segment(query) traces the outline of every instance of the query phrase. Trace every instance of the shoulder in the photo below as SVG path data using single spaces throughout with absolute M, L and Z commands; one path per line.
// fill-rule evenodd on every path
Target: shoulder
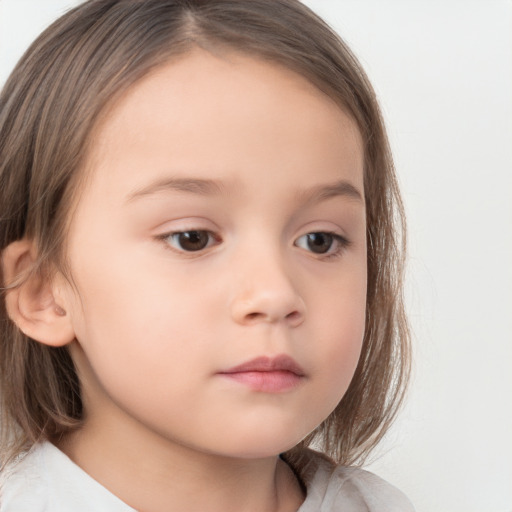
M 63 453 L 48 441 L 36 445 L 28 452 L 16 460 L 5 469 L 0 476 L 0 512 L 70 512 L 90 512 L 90 510 L 109 510 L 109 512 L 134 512 L 132 508 L 122 502 L 77 466 Z
M 42 454 L 38 446 L 34 446 L 30 451 L 19 456 L 2 471 L 0 475 L 0 512 L 9 512 L 17 510 L 26 510 L 32 512 L 46 511 L 48 507 L 42 476 L 40 469 L 42 462 L 41 458 Z
M 337 466 L 320 454 L 309 449 L 307 456 L 308 460 L 304 472 L 307 497 L 299 512 L 311 512 L 315 511 L 330 512 L 344 511 L 349 512 L 414 512 L 414 508 L 408 499 L 401 491 L 373 473 L 354 467 Z

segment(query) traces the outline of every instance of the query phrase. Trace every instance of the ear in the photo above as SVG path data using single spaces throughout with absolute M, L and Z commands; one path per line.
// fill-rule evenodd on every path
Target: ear
M 2 265 L 4 284 L 7 288 L 6 293 L 6 306 L 8 315 L 11 319 L 25 335 L 46 345 L 57 347 L 66 345 L 74 340 L 75 336 L 71 321 L 63 306 L 55 300 L 52 283 L 43 277 L 39 271 L 34 270 L 37 256 L 33 243 L 27 240 L 22 240 L 11 243 L 2 253 Z M 9 289 L 9 285 L 14 285 Z

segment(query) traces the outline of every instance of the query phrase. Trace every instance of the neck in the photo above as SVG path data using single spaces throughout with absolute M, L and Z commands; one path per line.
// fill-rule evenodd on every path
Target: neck
M 288 466 L 276 456 L 253 459 L 227 457 L 208 453 L 172 442 L 155 434 L 141 434 L 137 424 L 125 424 L 121 430 L 117 421 L 110 426 L 104 415 L 99 423 L 88 417 L 82 429 L 64 438 L 58 445 L 72 460 L 111 492 L 134 509 L 146 512 L 165 512 L 186 510 L 192 512 L 232 512 L 246 512 L 258 510 L 269 512 L 296 512 L 304 498 L 296 477 Z

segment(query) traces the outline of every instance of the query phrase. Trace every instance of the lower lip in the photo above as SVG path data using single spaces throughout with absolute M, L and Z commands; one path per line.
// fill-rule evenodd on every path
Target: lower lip
M 221 373 L 222 376 L 235 381 L 246 386 L 255 391 L 270 393 L 278 393 L 291 390 L 295 388 L 301 383 L 302 377 L 292 372 L 283 370 L 278 370 L 274 371 L 253 371 L 230 373 Z

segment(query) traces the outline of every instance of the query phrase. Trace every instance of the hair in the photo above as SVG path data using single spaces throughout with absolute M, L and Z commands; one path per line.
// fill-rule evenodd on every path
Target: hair
M 302 449 L 313 444 L 340 464 L 362 463 L 388 429 L 402 401 L 410 369 L 409 333 L 404 309 L 402 285 L 405 248 L 405 218 L 385 129 L 374 91 L 360 64 L 344 42 L 325 22 L 297 0 L 90 0 L 71 10 L 47 28 L 29 48 L 8 79 L 0 97 L 0 252 L 15 240 L 30 239 L 38 249 L 38 259 L 32 270 L 50 278 L 49 268 L 58 268 L 66 272 L 65 241 L 73 204 L 79 194 L 92 133 L 102 114 L 123 92 L 155 68 L 197 47 L 212 51 L 232 50 L 279 64 L 302 75 L 331 98 L 356 122 L 364 142 L 364 186 L 367 220 L 367 266 L 368 272 L 366 326 L 361 356 L 349 389 L 329 417 L 284 457 L 300 466 Z M 83 418 L 79 381 L 67 347 L 49 347 L 25 336 L 8 317 L 4 299 L 0 306 L 0 365 L 1 449 L 4 462 L 42 439 L 55 439 L 80 426 Z M 4 293 L 21 282 L 6 283 L 0 274 Z

